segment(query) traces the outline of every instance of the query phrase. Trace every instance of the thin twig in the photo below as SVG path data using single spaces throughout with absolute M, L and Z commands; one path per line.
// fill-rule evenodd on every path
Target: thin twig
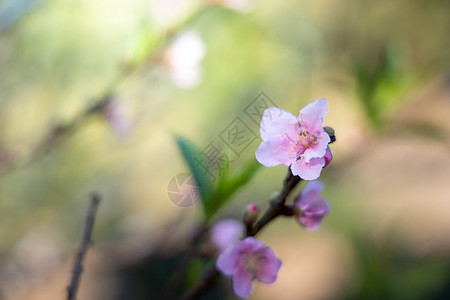
M 249 230 L 248 236 L 254 236 L 270 222 L 276 218 L 281 215 L 288 216 L 292 216 L 291 208 L 285 204 L 286 200 L 288 196 L 302 179 L 298 176 L 294 176 L 288 167 L 288 172 L 286 176 L 282 190 L 276 199 L 269 204 L 271 204 L 269 208 L 265 213 L 259 220 L 253 228 L 253 230 Z
M 285 204 L 287 198 L 302 179 L 299 177 L 292 174 L 290 169 L 288 167 L 288 172 L 284 182 L 282 190 L 274 201 L 272 201 L 270 206 L 265 213 L 259 220 L 253 228 L 248 229 L 246 235 L 249 236 L 254 236 L 262 230 L 266 225 L 279 216 L 292 216 L 293 212 L 291 207 Z M 205 271 L 202 277 L 193 288 L 192 288 L 180 299 L 185 300 L 192 300 L 197 299 L 206 291 L 214 286 L 220 274 L 217 270 L 215 265 Z
M 86 218 L 86 221 L 79 251 L 78 251 L 76 259 L 74 263 L 71 280 L 69 285 L 67 288 L 67 300 L 75 300 L 79 284 L 80 278 L 82 274 L 83 270 L 83 261 L 89 247 L 92 243 L 91 237 L 97 210 L 99 204 L 101 199 L 98 194 L 92 194 L 91 201 Z

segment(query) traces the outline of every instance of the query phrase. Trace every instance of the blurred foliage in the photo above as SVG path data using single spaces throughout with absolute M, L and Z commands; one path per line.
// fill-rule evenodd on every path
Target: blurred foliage
M 387 123 L 388 113 L 391 113 L 404 101 L 405 91 L 411 84 L 409 77 L 402 73 L 399 55 L 393 48 L 387 45 L 383 45 L 380 51 L 379 56 L 375 61 L 361 61 L 355 60 L 354 75 L 356 82 L 356 92 L 366 117 L 373 129 L 378 130 L 382 130 Z
M 38 261 L 45 261 L 27 242 L 32 236 L 45 237 L 46 245 L 59 253 L 68 254 L 78 240 L 88 196 L 92 190 L 100 192 L 105 200 L 100 207 L 95 233 L 96 245 L 123 244 L 125 238 L 141 234 L 147 238 L 178 218 L 196 219 L 196 211 L 203 210 L 204 220 L 213 221 L 220 209 L 230 216 L 238 213 L 245 203 L 254 202 L 264 207 L 268 195 L 278 188 L 284 171 L 276 168 L 259 172 L 254 156 L 258 139 L 235 161 L 235 165 L 213 183 L 194 164 L 200 149 L 183 136 L 195 137 L 195 144 L 202 145 L 215 138 L 263 89 L 277 105 L 294 113 L 312 99 L 329 97 L 330 111 L 325 120 L 337 130 L 338 139 L 333 163 L 323 177 L 338 198 L 359 201 L 367 196 L 367 192 L 354 184 L 350 193 L 342 175 L 356 157 L 368 154 L 353 141 L 368 138 L 361 133 L 367 125 L 380 135 L 369 138 L 376 143 L 387 133 L 397 114 L 410 105 L 414 95 L 431 81 L 448 73 L 450 66 L 450 17 L 450 0 L 399 0 L 289 1 L 277 2 L 267 0 L 255 1 L 253 12 L 242 14 L 220 7 L 202 10 L 203 1 L 177 1 L 167 12 L 177 14 L 178 7 L 188 7 L 172 22 L 146 0 L 119 1 L 61 0 L 2 0 L 0 4 L 0 162 L 5 157 L 26 152 L 45 137 L 49 128 L 76 116 L 107 90 L 114 89 L 114 94 L 128 108 L 135 127 L 128 138 L 116 137 L 102 114 L 89 117 L 62 143 L 37 160 L 0 175 L 0 265 L 30 257 Z M 360 284 L 348 299 L 449 299 L 448 258 L 411 256 L 392 241 L 369 243 L 354 242 Z M 161 54 L 175 32 L 185 26 L 198 32 L 204 40 L 207 51 L 201 66 L 204 81 L 193 90 L 182 90 L 175 87 L 162 60 L 148 61 L 148 55 Z M 171 275 L 180 258 L 165 256 L 119 270 L 124 289 L 137 284 L 136 295 L 147 286 L 153 292 L 159 289 Z M 167 184 L 172 177 L 186 170 L 185 161 L 202 189 L 202 206 L 183 210 L 174 206 L 167 198 Z M 349 235 L 348 221 L 357 213 L 351 205 L 345 208 L 336 200 L 330 218 L 335 218 L 337 234 Z M 424 123 L 408 129 L 434 140 L 449 139 L 445 129 Z M 2 281 L 2 289 L 17 285 L 24 289 L 21 278 Z M 191 276 L 195 277 L 204 266 L 194 263 Z M 181 134 L 176 139 L 182 155 L 177 150 L 171 132 Z M 370 229 L 365 225 L 358 225 L 362 236 Z M 256 133 L 259 126 L 247 119 Z M 335 177 L 326 177 L 335 167 Z M 220 299 L 216 290 L 211 298 Z M 241 189 L 247 182 L 250 189 Z
M 238 167 L 234 170 L 230 171 L 228 167 L 218 167 L 223 170 L 217 179 L 217 182 L 212 181 L 210 176 L 201 165 L 201 150 L 193 144 L 179 135 L 176 140 L 182 154 L 200 189 L 202 206 L 204 213 L 205 221 L 209 221 L 214 215 L 231 197 L 238 189 L 242 187 L 251 180 L 255 173 L 261 165 L 254 159 L 243 165 Z M 228 162 L 218 162 L 222 164 L 228 164 Z
M 355 289 L 351 292 L 349 296 L 344 296 L 339 299 L 351 300 L 364 299 L 409 300 L 424 299 L 441 300 L 448 299 L 450 295 L 447 284 L 450 280 L 450 261 L 448 257 L 432 257 L 420 256 L 404 249 L 395 241 L 387 239 L 377 242 L 371 241 L 367 238 L 359 237 L 355 237 L 354 242 L 357 259 L 357 268 L 355 284 Z

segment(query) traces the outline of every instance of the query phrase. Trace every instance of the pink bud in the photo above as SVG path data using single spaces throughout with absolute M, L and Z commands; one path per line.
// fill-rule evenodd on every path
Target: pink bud
M 257 212 L 259 211 L 259 207 L 255 204 L 254 205 L 253 203 L 249 205 L 247 209 L 248 211 L 253 212 Z
M 256 204 L 252 204 L 248 205 L 244 214 L 243 221 L 246 226 L 250 226 L 256 221 L 258 216 L 259 208 Z
M 325 155 L 324 154 L 325 163 L 324 167 L 328 166 L 329 164 L 332 160 L 333 156 L 332 157 L 331 149 L 328 147 L 327 147 Z

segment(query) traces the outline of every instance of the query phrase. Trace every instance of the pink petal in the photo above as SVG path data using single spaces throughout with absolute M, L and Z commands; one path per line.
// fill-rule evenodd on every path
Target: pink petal
M 319 199 L 316 201 L 309 207 L 303 213 L 298 219 L 300 223 L 304 225 L 306 229 L 313 230 L 318 228 L 322 220 L 327 214 L 329 209 L 329 205 L 328 202 L 322 199 Z
M 325 161 L 323 157 L 319 158 L 311 158 L 309 162 L 306 162 L 305 159 L 301 159 L 294 162 L 291 166 L 291 170 L 293 175 L 298 176 L 305 180 L 313 180 L 317 179 L 320 175 L 322 168 L 324 167 Z
M 276 280 L 278 271 L 281 266 L 282 261 L 278 259 L 270 248 L 267 247 L 261 251 L 262 256 L 263 254 L 264 260 L 260 264 L 257 275 L 258 280 L 267 284 L 273 283 Z
M 322 191 L 324 184 L 318 181 L 310 181 L 305 187 L 303 191 L 301 192 L 300 197 L 296 199 L 296 204 L 303 210 L 307 209 L 310 205 L 318 199 L 320 198 L 320 192 Z
M 314 230 L 319 228 L 321 221 L 322 220 L 324 216 L 319 216 L 315 217 L 300 217 L 299 220 L 302 225 L 308 230 Z
M 220 254 L 216 262 L 216 266 L 218 270 L 219 270 L 226 275 L 230 275 L 229 276 L 233 275 L 242 256 L 242 255 L 239 254 L 239 249 L 236 247 L 229 247 Z
M 269 140 L 268 139 L 273 136 L 280 136 L 286 132 L 291 136 L 294 137 L 298 134 L 298 121 L 296 117 L 292 114 L 279 108 L 275 107 L 270 107 L 265 110 L 263 116 L 261 120 L 260 129 L 260 133 L 263 141 Z
M 272 167 L 277 165 L 282 164 L 289 166 L 295 158 L 289 156 L 288 150 L 292 148 L 288 139 L 284 138 L 280 136 L 274 136 L 265 141 L 262 142 L 258 148 L 255 153 L 256 159 L 262 164 L 267 167 Z
M 252 277 L 251 273 L 245 270 L 240 270 L 234 274 L 232 279 L 233 285 L 233 289 L 236 295 L 243 298 L 247 298 L 249 296 L 252 286 L 253 277 Z
M 324 157 L 326 153 L 326 150 L 330 141 L 330 138 L 328 134 L 324 131 L 322 127 L 320 127 L 321 132 L 320 136 L 317 141 L 317 144 L 310 147 L 306 149 L 302 156 L 308 162 L 309 162 L 311 158 L 318 157 Z
M 320 193 L 323 188 L 323 184 L 318 181 L 310 181 L 306 186 L 299 197 L 298 196 L 294 203 L 302 210 L 302 214 L 298 216 L 298 220 L 305 228 L 310 230 L 315 229 L 319 226 L 321 221 L 325 215 L 327 215 L 329 208 L 329 203 L 320 197 Z
M 251 237 L 247 237 L 238 244 L 237 246 L 241 252 L 247 252 L 247 253 L 259 251 L 265 248 L 266 246 L 264 243 L 255 238 Z
M 236 220 L 232 219 L 226 219 L 218 222 L 212 227 L 211 232 L 211 240 L 214 245 L 219 249 L 223 251 L 228 247 L 236 244 L 241 238 L 243 231 L 243 227 L 242 223 Z
M 300 114 L 298 119 L 303 123 L 307 124 L 310 129 L 314 129 L 313 131 L 318 129 L 319 127 L 322 128 L 323 120 L 324 116 L 328 113 L 327 100 L 325 99 L 319 99 L 307 105 L 301 110 L 300 109 Z
M 326 151 L 326 154 L 324 156 L 325 161 L 325 165 L 324 167 L 328 166 L 329 165 L 333 158 L 333 156 L 330 148 L 328 147 Z
M 329 209 L 329 205 L 328 202 L 323 199 L 320 198 L 315 201 L 307 208 L 306 213 L 317 216 L 319 215 L 323 216 L 327 214 Z

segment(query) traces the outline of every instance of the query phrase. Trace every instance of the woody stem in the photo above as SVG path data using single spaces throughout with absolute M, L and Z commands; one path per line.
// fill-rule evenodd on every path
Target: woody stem
M 254 236 L 270 222 L 276 218 L 281 215 L 292 216 L 293 214 L 292 208 L 286 205 L 285 203 L 288 196 L 301 180 L 301 178 L 293 175 L 290 169 L 288 167 L 288 172 L 284 181 L 283 189 L 275 200 L 270 203 L 271 204 L 269 208 L 252 229 L 247 232 L 247 236 Z
M 276 199 L 272 201 L 270 206 L 263 216 L 259 220 L 253 228 L 248 228 L 247 232 L 247 236 L 254 236 L 269 223 L 280 215 L 288 216 L 292 216 L 294 215 L 292 207 L 286 205 L 285 203 L 288 196 L 294 189 L 301 180 L 301 178 L 293 175 L 289 168 L 282 190 Z M 214 285 L 220 274 L 214 265 L 207 270 L 197 284 L 184 295 L 181 299 L 184 300 L 192 300 L 197 299 L 206 291 Z

